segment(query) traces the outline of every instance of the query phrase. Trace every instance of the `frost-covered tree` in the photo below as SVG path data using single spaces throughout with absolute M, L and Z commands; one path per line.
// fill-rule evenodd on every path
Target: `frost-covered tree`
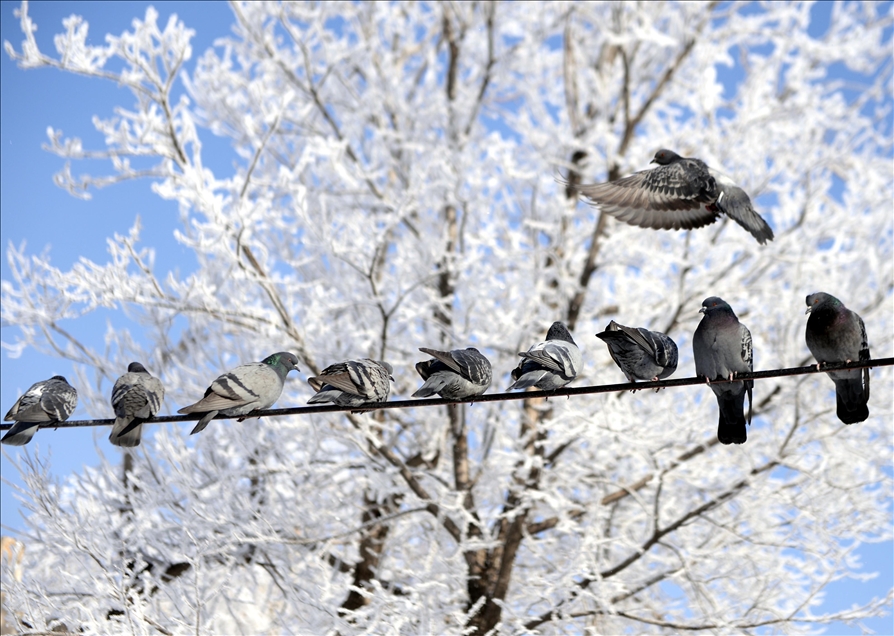
M 508 371 L 555 319 L 567 322 L 585 354 L 579 386 L 624 380 L 595 334 L 611 319 L 668 332 L 681 347 L 680 375 L 692 375 L 691 342 L 702 298 L 721 295 L 753 332 L 756 369 L 806 365 L 804 297 L 817 289 L 835 294 L 864 317 L 876 358 L 892 351 L 891 5 L 836 4 L 825 33 L 810 35 L 810 5 L 481 3 L 327 3 L 233 3 L 234 31 L 188 70 L 191 31 L 174 19 L 162 28 L 151 8 L 132 30 L 97 47 L 86 45 L 87 23 L 71 17 L 52 57 L 39 50 L 25 4 L 20 12 L 24 43 L 6 48 L 24 69 L 47 66 L 120 83 L 134 93 L 133 105 L 97 122 L 107 146 L 96 150 L 52 132 L 51 149 L 69 161 L 107 157 L 108 174 L 76 177 L 67 164 L 56 180 L 78 197 L 122 179 L 152 178 L 157 195 L 180 203 L 177 240 L 197 258 L 194 271 L 177 274 L 132 232 L 111 238 L 109 260 L 61 271 L 13 246 L 7 249 L 14 277 L 3 285 L 2 321 L 20 327 L 18 347 L 57 351 L 98 375 L 94 385 L 79 387 L 91 413 L 107 418 L 112 371 L 142 359 L 165 381 L 168 405 L 190 404 L 220 371 L 283 349 L 297 353 L 303 375 L 345 358 L 374 357 L 395 366 L 395 393 L 406 397 L 418 387 L 418 347 L 479 347 L 495 364 L 495 390 L 508 386 Z M 826 585 L 857 572 L 852 555 L 861 543 L 891 539 L 892 376 L 889 368 L 874 370 L 870 420 L 846 427 L 835 418 L 832 382 L 820 375 L 757 381 L 756 418 L 744 447 L 716 444 L 716 401 L 706 387 L 476 405 L 220 422 L 191 440 L 185 427 L 162 427 L 120 463 L 107 458 L 57 489 L 38 464 L 22 455 L 30 514 L 21 580 L 4 570 L 4 594 L 16 620 L 34 630 L 256 633 L 594 633 L 708 631 L 810 631 L 818 624 L 881 615 L 893 594 L 834 615 L 814 613 Z M 627 227 L 581 203 L 560 183 L 613 179 L 644 167 L 661 146 L 703 159 L 737 178 L 775 229 L 777 239 L 763 247 L 729 221 L 688 233 Z M 199 129 L 231 140 L 234 173 L 217 175 L 205 165 Z M 102 307 L 119 316 L 101 344 L 79 339 L 77 318 Z M 291 378 L 278 405 L 303 405 L 313 390 Z

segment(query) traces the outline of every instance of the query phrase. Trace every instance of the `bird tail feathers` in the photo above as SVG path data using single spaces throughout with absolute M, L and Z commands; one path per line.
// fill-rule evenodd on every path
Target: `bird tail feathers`
M 745 391 L 740 393 L 724 392 L 717 395 L 719 410 L 718 439 L 722 444 L 743 444 L 747 439 L 746 419 L 744 412 Z

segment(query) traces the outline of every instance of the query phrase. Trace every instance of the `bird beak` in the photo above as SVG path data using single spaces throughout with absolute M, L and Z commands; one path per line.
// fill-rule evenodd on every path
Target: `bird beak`
M 650 161 L 650 164 L 656 163 L 658 162 L 654 159 Z
M 698 312 L 703 314 L 705 313 L 707 308 L 705 307 L 701 307 Z
M 811 313 L 812 307 L 813 306 L 808 306 L 805 312 L 805 314 L 807 314 Z

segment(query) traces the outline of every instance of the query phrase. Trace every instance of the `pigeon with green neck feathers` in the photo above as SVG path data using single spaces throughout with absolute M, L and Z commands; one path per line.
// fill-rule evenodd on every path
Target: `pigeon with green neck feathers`
M 279 352 L 269 356 L 262 361 L 242 365 L 220 376 L 209 386 L 201 400 L 177 411 L 182 414 L 204 413 L 190 434 L 200 433 L 216 415 L 237 416 L 239 422 L 251 416 L 253 411 L 271 408 L 281 395 L 286 377 L 291 370 L 298 370 L 298 359 L 294 354 L 287 352 Z

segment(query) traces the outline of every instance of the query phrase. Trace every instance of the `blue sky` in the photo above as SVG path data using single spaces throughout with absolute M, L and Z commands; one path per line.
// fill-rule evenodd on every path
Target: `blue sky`
M 68 270 L 81 256 L 99 262 L 107 261 L 106 238 L 116 232 L 125 234 L 139 214 L 143 224 L 142 243 L 154 247 L 167 266 L 188 269 L 192 258 L 172 238 L 179 215 L 176 202 L 162 200 L 150 191 L 150 181 L 127 182 L 94 192 L 91 201 L 78 200 L 54 185 L 51 177 L 63 167 L 63 160 L 43 150 L 48 125 L 82 139 L 86 148 L 103 148 L 101 136 L 93 130 L 92 116 L 108 117 L 115 106 L 129 107 L 133 100 L 129 91 L 104 81 L 78 77 L 49 69 L 22 71 L 3 53 L 0 65 L 0 214 L 3 256 L 0 260 L 0 278 L 10 280 L 6 254 L 8 245 L 27 242 L 29 255 L 49 248 L 52 265 Z M 52 36 L 62 30 L 62 19 L 75 12 L 85 17 L 91 26 L 88 43 L 101 44 L 106 33 L 118 34 L 130 28 L 133 18 L 143 18 L 148 2 L 32 2 L 29 12 L 38 26 L 37 39 L 44 52 L 54 54 Z M 107 427 L 39 432 L 27 450 L 51 462 L 52 472 L 59 480 L 96 461 L 98 450 L 111 457 L 119 450 L 107 443 Z M 198 2 L 156 3 L 162 26 L 173 12 L 197 33 L 193 39 L 193 56 L 186 66 L 191 72 L 197 58 L 218 38 L 231 34 L 232 14 L 226 3 Z M 816 611 L 841 609 L 887 592 L 894 578 L 894 545 L 888 543 L 881 546 L 866 546 L 859 552 L 868 569 L 882 571 L 882 575 L 869 583 L 841 582 L 827 589 L 825 606 Z M 69 363 L 28 350 L 17 360 L 3 352 L 0 379 L 0 405 L 4 412 L 31 383 L 58 373 L 73 378 L 74 373 Z M 0 513 L 4 527 L 22 527 L 19 503 L 9 482 L 20 483 L 17 472 L 4 455 L 17 455 L 24 451 L 4 446 L 0 466 L 4 482 L 0 486 Z M 20 50 L 23 37 L 13 12 L 19 3 L 0 1 L 0 27 L 3 37 Z M 90 335 L 99 344 L 106 327 L 106 319 L 100 312 L 78 324 L 79 333 Z M 891 617 L 868 623 L 878 633 L 894 633 Z M 861 633 L 856 627 L 834 625 L 827 633 Z M 3 327 L 1 340 L 9 342 L 16 339 L 16 327 Z M 102 415 L 78 409 L 72 419 Z M 75 175 L 95 168 L 86 164 L 72 166 Z M 230 171 L 225 163 L 210 166 L 224 175 Z M 203 142 L 223 144 L 203 132 Z M 230 161 L 224 153 L 205 153 L 205 157 L 221 156 Z

